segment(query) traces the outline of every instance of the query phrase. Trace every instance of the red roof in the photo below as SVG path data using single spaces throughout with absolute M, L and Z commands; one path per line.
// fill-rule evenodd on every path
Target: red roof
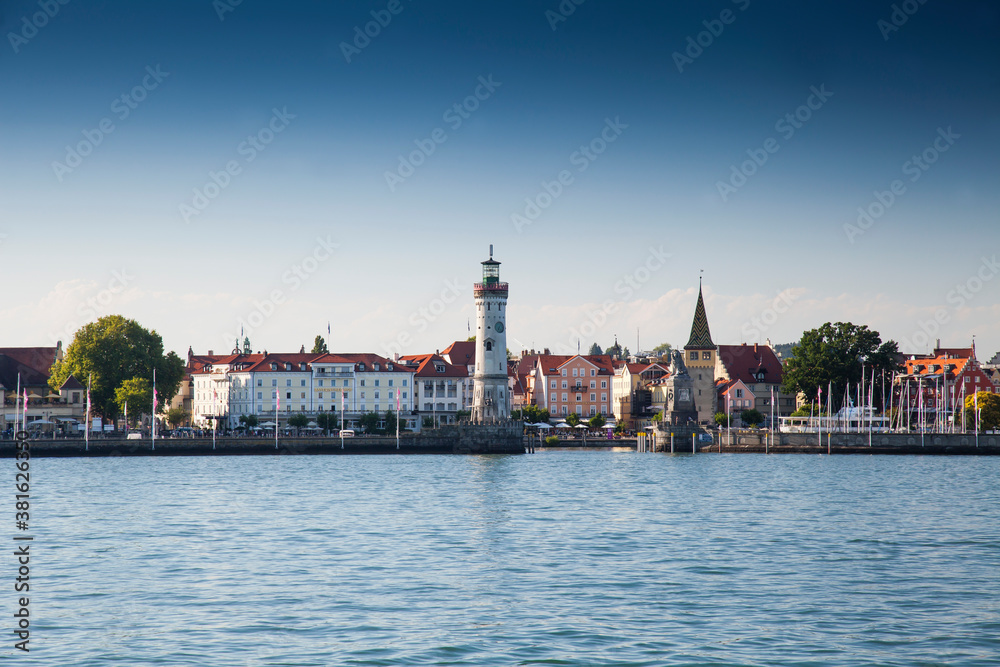
M 582 359 L 597 367 L 597 375 L 614 375 L 613 358 L 609 355 L 537 355 L 537 359 L 536 366 L 542 370 L 543 375 L 554 374 L 561 374 L 560 369 L 565 365 L 578 358 Z
M 745 344 L 739 345 L 719 345 L 717 353 L 730 378 L 742 380 L 747 385 L 761 382 L 774 383 L 782 383 L 782 364 L 770 346 L 757 344 L 749 345 Z M 756 378 L 759 373 L 763 373 L 763 380 Z
M 449 362 L 456 365 L 460 365 L 471 366 L 475 364 L 476 348 L 476 341 L 455 341 L 444 350 L 441 354 Z
M 468 371 L 465 365 L 458 365 L 450 363 L 439 354 L 424 354 L 422 355 L 408 355 L 400 358 L 407 362 L 411 370 L 416 370 L 414 378 L 430 378 L 435 377 L 468 378 Z M 443 372 L 437 369 L 443 366 Z
M 956 378 L 963 372 L 971 360 L 967 358 L 958 358 L 952 357 L 941 356 L 934 358 L 921 358 L 910 360 L 906 360 L 905 365 L 906 374 L 914 376 L 930 376 L 944 374 L 946 365 L 950 366 L 948 373 L 949 377 Z
M 52 365 L 55 363 L 60 347 L 5 347 L 0 349 L 0 355 L 4 355 L 16 361 L 17 363 L 36 371 L 41 374 L 48 376 Z

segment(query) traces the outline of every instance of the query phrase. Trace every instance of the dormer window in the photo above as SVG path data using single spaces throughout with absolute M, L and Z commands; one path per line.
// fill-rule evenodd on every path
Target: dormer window
M 391 364 L 387 364 L 387 369 L 388 371 L 392 371 L 393 369 L 393 365 Z
M 303 363 L 300 363 L 300 370 L 302 371 L 306 371 L 307 369 L 307 365 L 305 362 L 301 362 Z
M 435 368 L 438 373 L 443 373 L 447 370 L 444 364 L 435 364 Z
M 380 364 L 376 363 L 374 363 L 373 366 L 373 370 L 375 371 L 379 371 L 380 369 Z
M 271 370 L 277 370 L 278 366 L 276 362 L 273 362 L 270 364 Z
M 365 367 L 366 368 L 364 363 L 359 363 L 358 366 L 358 370 L 361 371 L 365 371 Z

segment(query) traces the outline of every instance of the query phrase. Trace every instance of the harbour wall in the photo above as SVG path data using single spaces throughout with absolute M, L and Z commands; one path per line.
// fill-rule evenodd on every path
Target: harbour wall
M 361 454 L 524 454 L 522 422 L 511 421 L 482 425 L 463 424 L 444 426 L 417 434 L 409 433 L 400 434 L 398 441 L 395 436 L 358 436 L 341 439 L 330 437 L 279 437 L 277 441 L 271 438 L 255 437 L 217 437 L 214 446 L 211 438 L 158 438 L 154 443 L 150 438 L 134 439 L 103 437 L 90 440 L 89 445 L 82 439 L 29 439 L 31 457 L 205 456 L 222 455 L 292 455 L 297 454 L 320 455 Z M 15 440 L 0 441 L 0 457 L 9 458 L 15 456 Z

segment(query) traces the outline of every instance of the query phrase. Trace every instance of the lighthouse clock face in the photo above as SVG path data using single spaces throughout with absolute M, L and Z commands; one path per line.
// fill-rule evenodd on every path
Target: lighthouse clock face
M 502 322 L 497 322 L 495 326 L 495 329 L 497 333 L 502 333 L 504 330 L 504 326 Z

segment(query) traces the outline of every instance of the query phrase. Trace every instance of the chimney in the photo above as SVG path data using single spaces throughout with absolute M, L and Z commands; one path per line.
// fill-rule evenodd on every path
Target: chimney
M 208 350 L 208 354 L 209 356 L 213 356 L 213 350 Z
M 758 345 L 755 341 L 753 349 L 755 354 L 759 353 L 758 352 Z

